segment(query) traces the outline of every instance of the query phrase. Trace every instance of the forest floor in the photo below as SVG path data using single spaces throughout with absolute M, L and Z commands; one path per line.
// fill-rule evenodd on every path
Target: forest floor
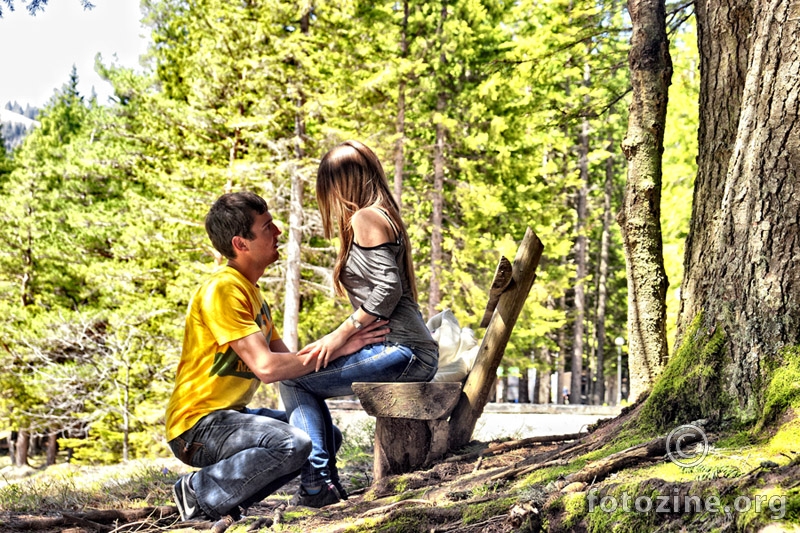
M 369 460 L 351 461 L 342 470 L 342 480 L 351 493 L 349 500 L 319 510 L 286 505 L 297 486 L 296 481 L 250 510 L 238 523 L 180 522 L 171 500 L 171 485 L 183 470 L 174 461 L 160 460 L 132 472 L 115 472 L 110 482 L 104 469 L 83 467 L 72 470 L 68 487 L 51 480 L 25 485 L 9 479 L 10 469 L 0 472 L 6 484 L 0 488 L 0 531 L 80 532 L 165 531 L 285 531 L 309 533 L 412 532 L 461 532 L 472 533 L 539 532 L 750 531 L 762 533 L 800 532 L 800 420 L 791 412 L 768 434 L 754 437 L 746 432 L 726 433 L 697 425 L 703 433 L 684 434 L 685 443 L 695 444 L 692 452 L 677 456 L 670 451 L 667 436 L 648 440 L 631 440 L 626 427 L 638 407 L 633 405 L 617 417 L 601 421 L 580 438 L 535 438 L 474 443 L 427 470 L 387 478 L 365 487 L 371 477 Z M 101 489 L 89 488 L 89 479 L 101 480 Z M 700 457 L 700 463 L 685 466 Z

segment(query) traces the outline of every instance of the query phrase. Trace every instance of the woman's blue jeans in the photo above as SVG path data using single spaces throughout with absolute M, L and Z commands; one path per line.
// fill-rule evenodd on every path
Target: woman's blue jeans
M 293 380 L 285 380 L 280 383 L 280 392 L 290 423 L 301 429 L 311 437 L 312 447 L 308 462 L 301 469 L 301 482 L 306 486 L 311 487 L 330 482 L 332 477 L 336 477 L 335 444 L 332 419 L 324 399 L 354 394 L 351 386 L 353 382 L 424 382 L 432 379 L 438 367 L 438 353 L 425 350 L 413 350 L 409 347 L 390 343 L 383 343 L 368 346 L 353 354 L 339 358 L 318 371 Z
M 282 411 L 263 409 L 226 410 L 218 411 L 205 416 L 189 430 L 169 442 L 172 452 L 184 463 L 200 469 L 193 476 L 192 483 L 200 508 L 213 519 L 237 512 L 238 507 L 246 508 L 262 500 L 298 475 L 311 450 L 311 443 L 308 435 L 298 428 L 288 424 L 287 415 Z M 341 443 L 341 434 L 337 428 L 333 428 L 333 449 L 338 449 L 336 438 Z

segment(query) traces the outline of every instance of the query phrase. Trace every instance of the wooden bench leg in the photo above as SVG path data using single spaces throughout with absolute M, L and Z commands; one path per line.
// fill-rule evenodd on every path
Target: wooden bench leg
M 373 475 L 376 481 L 388 476 L 414 471 L 424 466 L 430 465 L 443 458 L 447 451 L 448 437 L 448 420 L 422 420 L 398 418 L 378 417 L 376 421 Z

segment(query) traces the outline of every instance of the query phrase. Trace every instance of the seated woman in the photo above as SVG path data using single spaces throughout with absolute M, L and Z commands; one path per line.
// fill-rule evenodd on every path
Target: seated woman
M 398 207 L 391 193 L 380 161 L 371 149 L 356 141 L 347 141 L 328 152 L 322 159 L 317 176 L 316 192 L 326 238 L 332 238 L 336 226 L 341 240 L 333 275 L 334 288 L 339 296 L 347 295 L 355 311 L 335 330 L 297 352 L 308 363 L 316 358 L 316 371 L 299 378 L 280 382 L 280 392 L 291 424 L 303 430 L 311 437 L 312 451 L 301 473 L 301 487 L 292 500 L 292 504 L 319 508 L 347 498 L 337 479 L 333 425 L 325 399 L 353 394 L 352 382 L 407 382 L 432 380 L 438 365 L 438 347 L 423 320 L 418 304 L 410 244 Z M 359 330 L 378 320 L 388 320 L 389 331 L 384 342 L 368 346 L 353 354 L 332 360 L 331 355 Z

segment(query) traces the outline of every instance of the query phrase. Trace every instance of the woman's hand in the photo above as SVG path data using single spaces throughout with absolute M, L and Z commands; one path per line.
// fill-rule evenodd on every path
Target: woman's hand
M 328 362 L 332 360 L 332 354 L 346 343 L 348 339 L 341 339 L 341 335 L 337 335 L 338 329 L 309 344 L 297 352 L 297 356 L 301 357 L 302 363 L 305 367 L 316 358 L 316 368 L 317 372 L 321 367 L 326 367 Z
M 391 330 L 386 326 L 386 321 L 376 320 L 349 337 L 345 337 L 340 328 L 309 344 L 296 353 L 302 358 L 304 367 L 316 358 L 316 371 L 326 367 L 332 361 L 342 356 L 351 354 L 368 345 L 385 341 L 386 334 Z

